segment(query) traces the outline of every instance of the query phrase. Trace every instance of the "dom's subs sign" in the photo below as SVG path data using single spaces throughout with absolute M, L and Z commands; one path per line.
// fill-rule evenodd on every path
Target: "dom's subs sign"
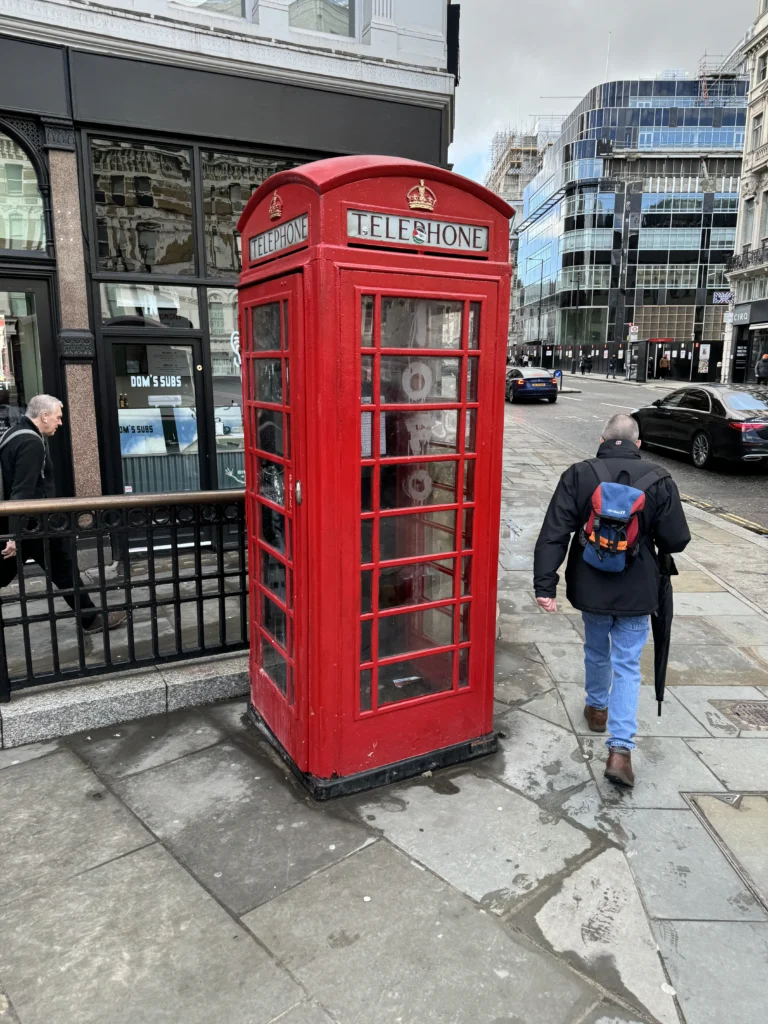
M 349 209 L 347 213 L 347 235 L 350 240 L 362 242 L 422 247 L 481 254 L 487 253 L 489 249 L 489 227 L 455 223 L 448 221 Z

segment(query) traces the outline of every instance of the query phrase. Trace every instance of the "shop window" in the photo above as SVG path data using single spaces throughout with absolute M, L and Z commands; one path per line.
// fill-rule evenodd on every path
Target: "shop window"
M 237 221 L 253 191 L 267 178 L 278 171 L 295 166 L 294 162 L 202 150 L 201 155 L 205 221 L 205 252 L 207 276 L 234 278 L 240 271 L 240 240 L 236 230 Z
M 237 293 L 235 289 L 213 288 L 207 290 L 207 300 L 210 337 L 210 373 L 212 382 L 218 480 L 220 489 L 238 489 L 245 486 L 244 435 L 243 424 L 240 344 L 238 329 L 238 314 Z
M 289 16 L 290 27 L 349 37 L 355 35 L 354 9 L 356 0 L 295 0 L 288 6 Z
M 24 414 L 29 399 L 43 390 L 37 313 L 34 293 L 30 291 L 0 291 L 0 368 L 3 378 L 2 388 L 3 398 L 0 407 L 0 436 L 20 421 Z
M 106 271 L 190 275 L 195 272 L 192 220 L 191 158 L 189 150 L 170 146 L 94 139 L 91 144 L 97 228 L 99 270 Z
M 0 249 L 31 251 L 44 251 L 46 246 L 45 218 L 42 198 L 34 166 L 24 151 L 11 137 L 0 133 Z
M 197 291 L 194 287 L 181 287 L 174 285 L 158 285 L 109 282 L 100 284 L 101 318 L 104 327 L 115 327 L 180 330 L 200 328 Z

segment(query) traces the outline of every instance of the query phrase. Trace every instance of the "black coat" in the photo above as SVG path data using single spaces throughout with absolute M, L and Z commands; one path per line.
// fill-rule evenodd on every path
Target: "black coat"
M 25 416 L 4 436 L 10 438 L 0 451 L 0 468 L 3 480 L 3 492 L 5 500 L 28 500 L 55 497 L 55 486 L 53 468 L 47 444 L 33 422 Z M 18 438 L 14 436 L 18 430 L 33 430 L 39 437 L 21 433 Z
M 534 584 L 537 597 L 555 597 L 559 578 L 558 571 L 565 557 L 571 535 L 573 535 L 565 573 L 567 598 L 576 609 L 597 614 L 636 616 L 654 613 L 658 605 L 660 575 L 655 548 L 662 554 L 681 552 L 690 541 L 690 534 L 677 487 L 670 477 L 663 477 L 647 489 L 645 507 L 638 517 L 640 543 L 638 552 L 622 573 L 606 573 L 584 562 L 580 532 L 589 517 L 592 495 L 598 485 L 597 477 L 587 462 L 580 462 L 565 471 L 552 498 L 536 544 L 534 560 Z M 600 447 L 596 457 L 610 461 L 615 481 L 621 471 L 626 471 L 629 484 L 636 483 L 655 467 L 641 459 L 640 450 L 630 441 L 606 441 Z
M 764 380 L 768 379 L 768 360 L 762 359 L 757 362 L 755 370 L 756 378 L 760 380 Z

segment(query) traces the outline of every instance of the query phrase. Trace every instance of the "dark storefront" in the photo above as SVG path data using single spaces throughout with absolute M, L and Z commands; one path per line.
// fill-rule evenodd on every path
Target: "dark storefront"
M 760 300 L 735 306 L 733 313 L 733 335 L 730 380 L 734 383 L 753 383 L 756 379 L 756 365 L 768 351 L 768 300 Z
M 132 493 L 243 487 L 244 461 L 236 287 L 240 264 L 240 241 L 234 227 L 251 193 L 274 171 L 326 156 L 364 152 L 403 156 L 444 166 L 450 134 L 447 111 L 428 106 L 102 55 L 0 36 L 0 432 L 18 420 L 30 395 L 43 390 L 65 399 L 68 433 L 56 438 L 61 493 Z

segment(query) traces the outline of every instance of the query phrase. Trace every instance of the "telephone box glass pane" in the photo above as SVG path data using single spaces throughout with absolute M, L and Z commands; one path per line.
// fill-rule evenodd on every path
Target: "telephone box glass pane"
M 449 651 L 416 659 L 408 659 L 384 666 L 378 668 L 378 693 L 379 707 L 452 689 L 454 653 Z
M 361 330 L 361 341 L 362 347 L 374 347 L 375 343 L 374 336 L 374 319 L 375 301 L 373 296 L 367 295 L 362 297 Z
M 466 596 L 471 594 L 471 578 L 472 560 L 471 556 L 462 558 L 462 596 Z
M 460 360 L 456 358 L 421 357 L 413 358 L 409 356 L 381 356 L 381 404 L 403 404 L 433 402 L 459 402 L 459 391 L 458 387 Z
M 362 356 L 362 363 L 361 386 L 361 405 L 373 404 L 373 376 L 374 356 Z
M 265 638 L 261 636 L 260 641 L 261 667 L 272 680 L 283 695 L 287 695 L 287 668 L 285 660 Z
M 460 621 L 460 642 L 466 642 L 470 640 L 470 627 L 471 605 L 468 603 L 461 606 Z
M 401 614 L 394 616 L 384 616 L 379 619 L 379 641 L 378 648 L 379 658 L 386 658 L 402 654 L 407 654 L 435 647 L 450 646 L 453 642 L 453 605 L 448 607 Z
M 259 549 L 260 579 L 263 586 L 271 592 L 284 603 L 286 602 L 286 591 L 287 571 L 286 566 L 265 549 Z
M 257 447 L 264 452 L 280 457 L 284 456 L 283 433 L 283 415 L 277 411 L 262 409 L 258 409 L 256 415 Z
M 260 505 L 260 538 L 281 554 L 285 555 L 287 550 L 286 520 L 284 515 L 265 505 Z
M 473 454 L 476 450 L 476 435 L 477 413 L 477 409 L 469 409 L 466 413 L 465 438 L 465 451 Z
M 254 351 L 279 351 L 281 347 L 280 340 L 280 304 L 276 302 L 255 307 L 252 314 L 252 325 L 253 347 Z
M 437 300 L 383 297 L 381 308 L 382 312 L 381 343 L 382 348 L 407 348 L 458 349 L 461 344 L 463 303 Z
M 463 548 L 468 549 L 472 547 L 473 537 L 473 527 L 474 513 L 472 509 L 465 509 L 463 513 Z
M 361 573 L 361 612 L 364 614 L 372 612 L 372 572 L 369 570 L 363 570 Z
M 365 564 L 373 561 L 373 521 L 369 519 L 361 521 L 361 562 Z
M 372 674 L 371 670 L 363 670 L 360 674 L 360 711 L 370 711 L 372 708 Z
M 381 442 L 382 454 L 389 458 L 398 457 L 454 454 L 458 449 L 458 410 L 400 411 L 382 413 L 383 431 Z
M 361 622 L 361 638 L 360 663 L 366 663 L 372 660 L 372 620 L 365 620 Z
M 383 610 L 452 599 L 454 591 L 454 570 L 455 560 L 443 561 L 382 568 L 380 572 L 379 585 L 379 608 Z
M 458 499 L 456 489 L 457 463 L 452 461 L 416 464 L 386 465 L 381 467 L 380 501 L 382 509 L 407 508 L 428 505 L 438 505 L 455 503 Z
M 475 459 L 465 460 L 464 501 L 470 502 L 474 501 L 475 491 Z
M 478 402 L 478 381 L 479 359 L 476 357 L 470 357 L 467 361 L 468 365 L 467 374 L 467 381 L 466 402 Z
M 469 687 L 469 656 L 470 652 L 469 648 L 465 648 L 459 651 L 459 688 L 462 689 Z
M 372 490 L 375 477 L 375 471 L 373 466 L 363 466 L 361 469 L 361 512 L 371 512 L 373 509 L 373 495 Z
M 273 503 L 284 506 L 284 469 L 283 465 L 264 459 L 257 459 L 258 493 Z
M 253 362 L 256 379 L 256 385 L 254 391 L 256 401 L 280 405 L 283 401 L 282 375 L 281 360 L 263 359 L 258 359 Z
M 479 348 L 480 323 L 480 303 L 471 303 L 469 317 L 469 349 L 475 349 Z
M 285 613 L 262 593 L 261 625 L 283 648 L 287 649 L 287 625 Z
M 397 560 L 433 554 L 437 555 L 451 553 L 455 548 L 456 512 L 441 513 L 443 521 L 438 520 L 435 513 L 415 514 L 382 517 L 380 524 L 380 560 Z

